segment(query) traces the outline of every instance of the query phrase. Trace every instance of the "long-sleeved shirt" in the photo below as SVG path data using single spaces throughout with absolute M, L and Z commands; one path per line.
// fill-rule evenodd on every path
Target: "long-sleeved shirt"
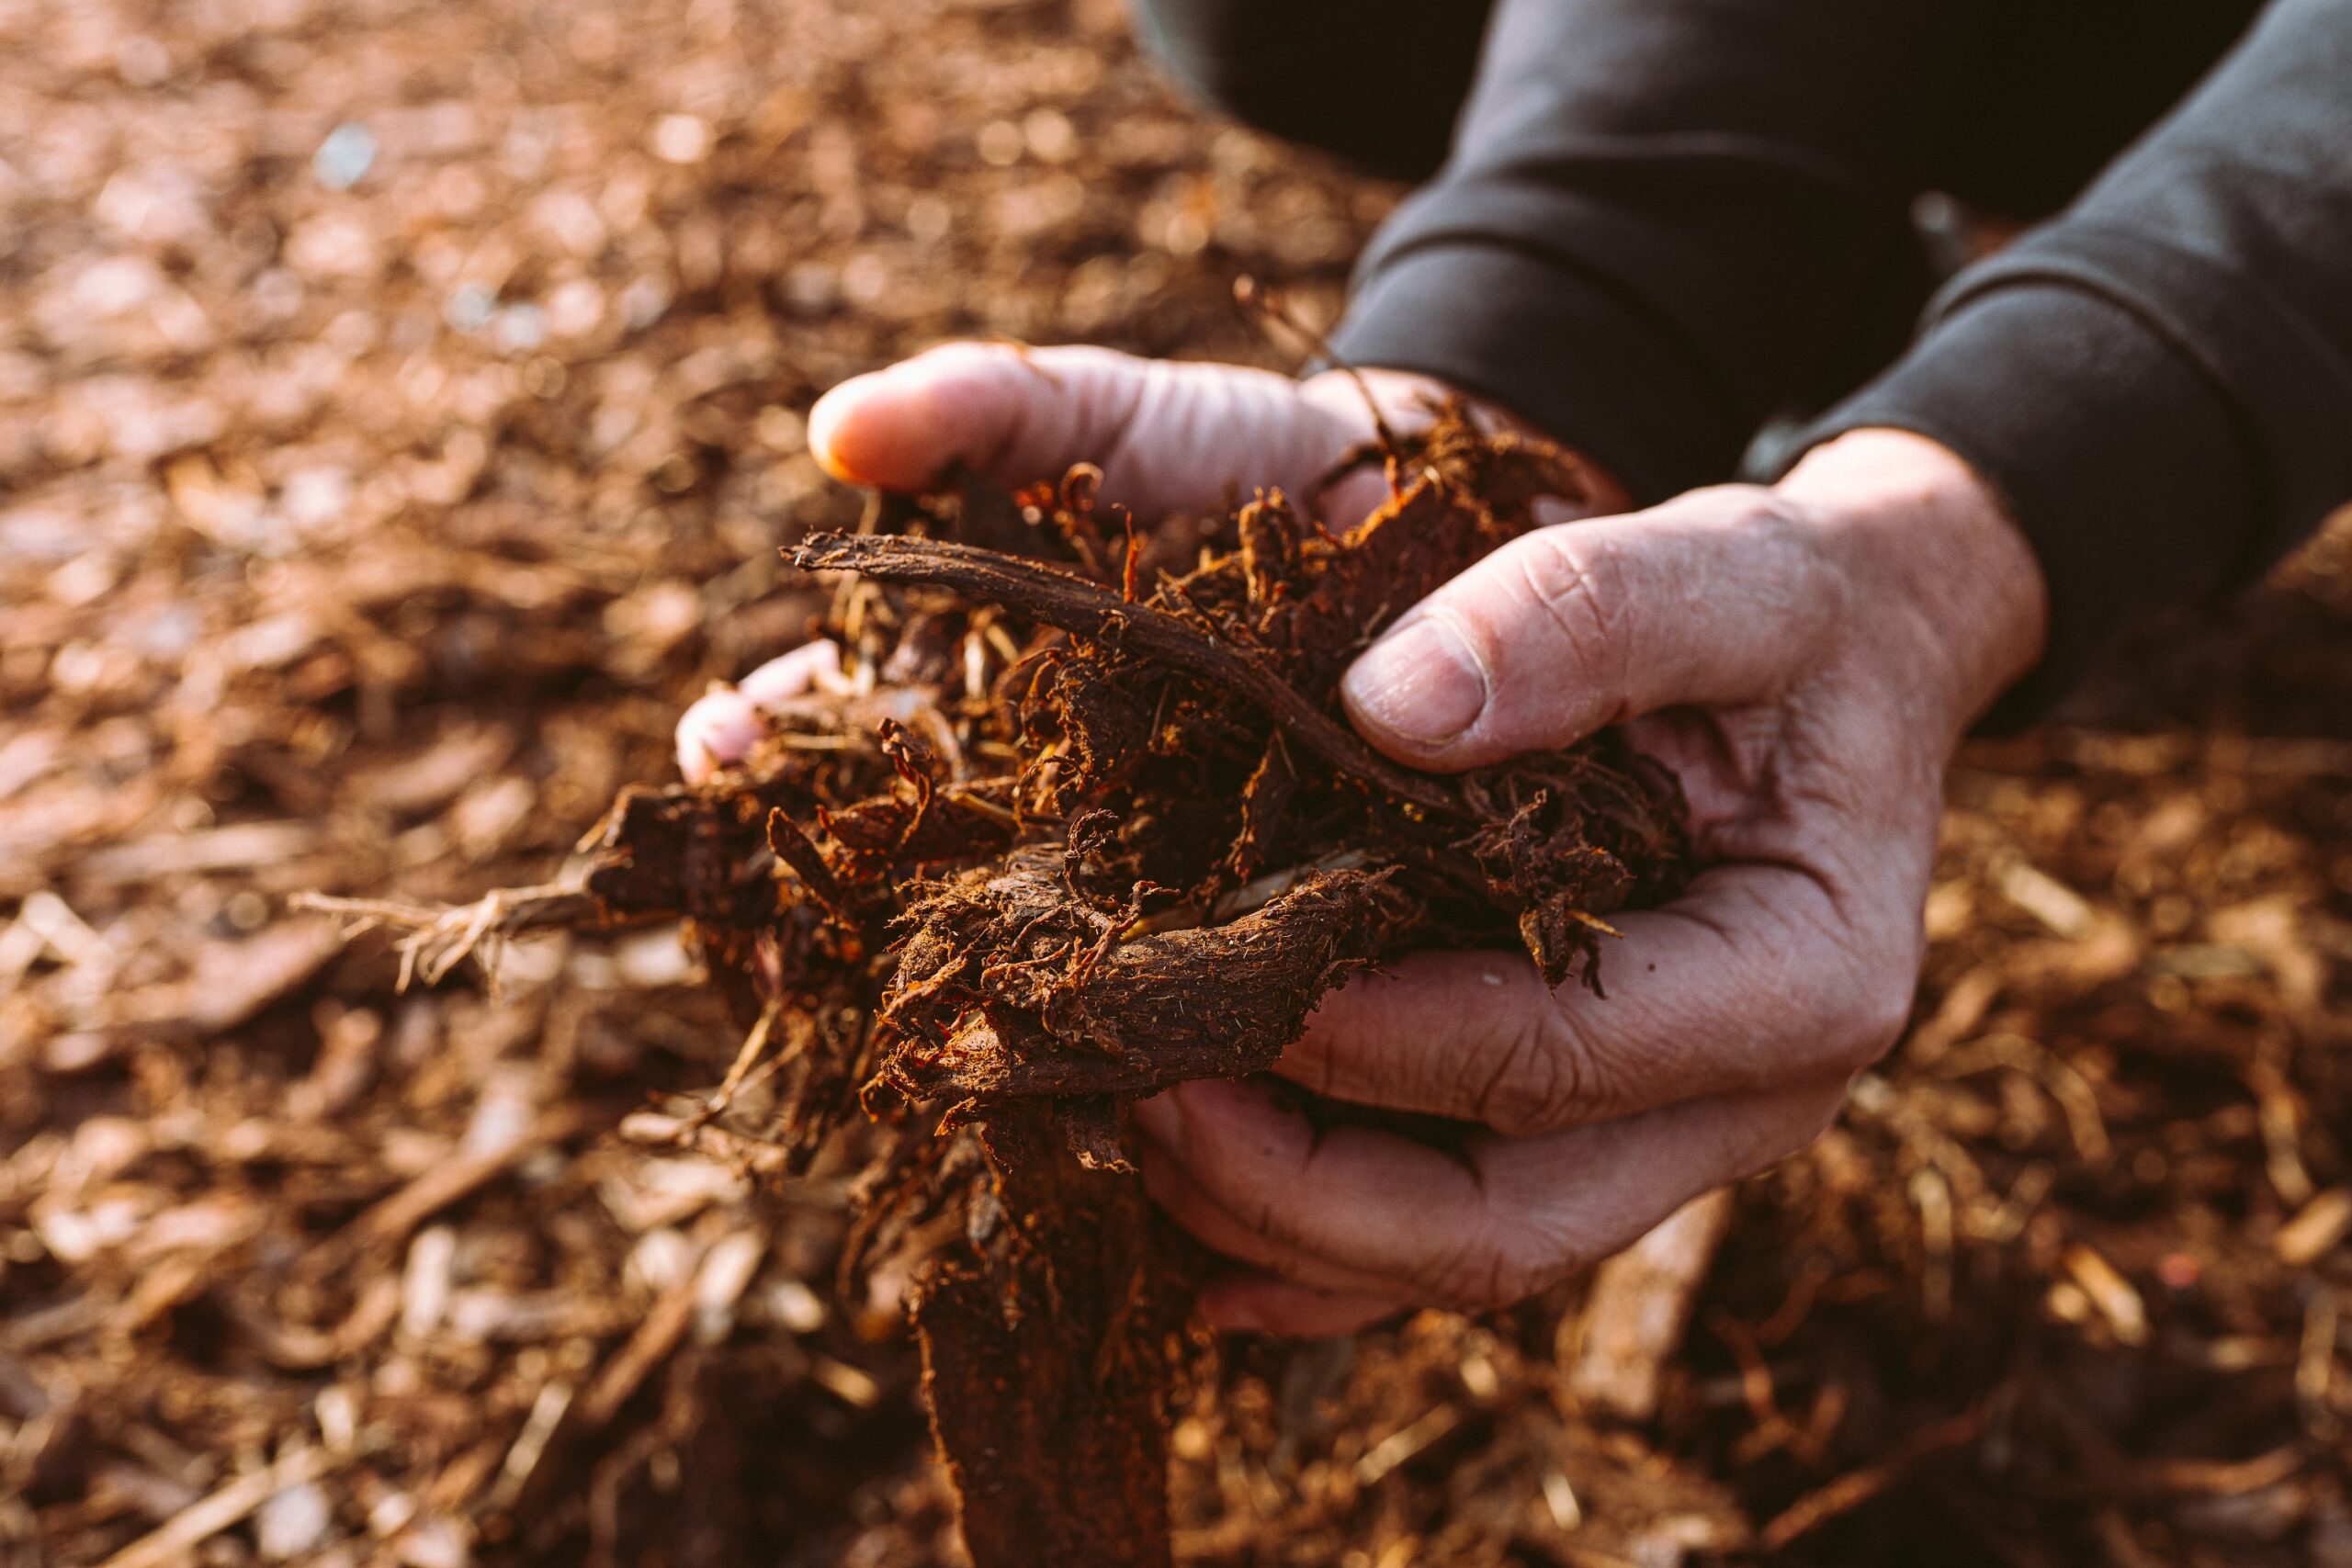
M 1246 117 L 1392 173 L 1431 175 L 1374 240 L 1335 344 L 1347 359 L 1435 375 L 1515 410 L 1613 471 L 1644 502 L 1731 476 L 1758 429 L 1778 416 L 1808 416 L 1807 444 L 1862 425 L 1910 428 L 1952 447 L 2000 491 L 2037 551 L 2051 590 L 2052 635 L 2043 664 L 2006 705 L 2014 717 L 2064 690 L 2120 627 L 2157 607 L 2216 595 L 2254 577 L 2352 495 L 2352 0 L 1141 0 L 1148 28 L 1194 84 Z M 1934 294 L 1911 212 L 1928 191 L 2036 225 Z

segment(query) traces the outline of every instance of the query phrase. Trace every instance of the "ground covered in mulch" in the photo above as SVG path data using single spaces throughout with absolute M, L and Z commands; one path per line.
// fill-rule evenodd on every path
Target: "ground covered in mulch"
M 1148 75 L 1109 0 L 592 0 L 554 10 L 450 2 L 0 5 L 0 1563 L 952 1562 L 892 1278 L 837 1295 L 846 1170 L 763 1176 L 758 1149 L 649 1147 L 619 1128 L 718 1082 L 741 1040 L 668 929 L 510 943 L 492 990 L 473 965 L 401 995 L 394 951 L 283 907 L 303 889 L 438 905 L 548 877 L 622 785 L 668 779 L 667 728 L 694 694 L 798 642 L 819 605 L 775 547 L 859 513 L 806 457 L 801 415 L 825 385 L 948 334 L 989 334 L 1278 363 L 1228 292 L 1249 272 L 1328 320 L 1353 250 L 1396 194 L 1193 114 Z M 1996 1562 L 2352 1564 L 2352 550 L 2338 533 L 2249 605 L 2153 636 L 2069 725 L 1973 749 L 1955 776 L 1917 1029 L 1822 1143 L 1584 1286 L 1486 1321 L 1431 1314 L 1347 1342 L 1224 1347 L 1170 1434 L 1179 1557 L 1198 1563 Z M 1660 1359 L 1642 1307 L 1688 1305 L 1681 1348 Z

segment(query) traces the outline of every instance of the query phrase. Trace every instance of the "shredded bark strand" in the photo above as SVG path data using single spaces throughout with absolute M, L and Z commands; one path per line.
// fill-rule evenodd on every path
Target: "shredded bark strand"
M 1193 625 L 1143 603 L 1130 603 L 1084 579 L 1042 565 L 940 540 L 876 536 L 820 535 L 786 552 L 789 559 L 803 570 L 851 571 L 878 581 L 941 587 L 976 604 L 993 604 L 1064 630 L 1141 652 L 1238 693 L 1262 708 L 1283 730 L 1335 767 L 1432 812 L 1459 817 L 1464 811 L 1457 792 L 1442 781 L 1388 761 L 1255 659 Z

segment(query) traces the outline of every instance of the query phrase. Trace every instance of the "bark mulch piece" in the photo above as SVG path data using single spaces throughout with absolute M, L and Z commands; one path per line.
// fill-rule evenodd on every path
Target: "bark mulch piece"
M 495 990 L 470 962 L 401 993 L 399 952 L 283 908 L 305 888 L 434 910 L 547 882 L 624 786 L 665 779 L 668 726 L 693 694 L 801 641 L 830 603 L 776 548 L 860 518 L 808 459 L 800 418 L 824 385 L 959 333 L 1270 362 L 1228 288 L 1246 271 L 1328 322 L 1354 250 L 1396 194 L 1194 114 L 1152 80 L 1108 3 L 587 0 L 567 7 L 55 1 L 0 14 L 0 1552 L 6 1562 L 949 1562 L 961 1553 L 899 1314 L 910 1258 L 961 1224 L 945 1211 L 879 1250 L 848 1218 L 871 1132 L 809 1149 L 766 1140 L 794 1062 L 819 1059 L 841 1016 L 784 1014 L 711 1115 L 747 1036 L 666 920 L 575 932 L 566 885 L 503 912 Z M 1181 1562 L 1405 1564 L 1720 1561 L 2322 1564 L 2352 1562 L 2347 972 L 2352 920 L 2352 536 L 2339 529 L 2248 606 L 2163 630 L 2067 725 L 1972 747 L 1954 777 L 1917 1025 L 1819 1146 L 1743 1186 L 1713 1262 L 1674 1254 L 1480 1321 L 1433 1313 L 1338 1344 L 1230 1344 L 1188 1371 L 1167 1437 L 1173 1553 Z M 1693 1280 L 1681 1348 L 1602 1395 L 1577 1374 L 1641 1280 Z M 876 1252 L 862 1292 L 833 1288 L 849 1247 Z

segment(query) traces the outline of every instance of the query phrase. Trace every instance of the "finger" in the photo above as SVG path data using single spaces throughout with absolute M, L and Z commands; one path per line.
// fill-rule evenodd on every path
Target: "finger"
M 1801 668 L 1834 613 L 1834 578 L 1810 535 L 1761 490 L 1732 488 L 1694 493 L 1649 512 L 1540 529 L 1497 550 L 1419 604 L 1354 663 L 1341 688 L 1348 713 L 1369 740 L 1400 761 L 1453 771 L 1573 742 L 1606 724 L 1671 705 L 1756 702 L 1778 694 Z
M 748 754 L 765 731 L 757 705 L 739 689 L 722 686 L 713 689 L 689 705 L 680 716 L 673 734 L 680 773 L 687 784 L 700 784 Z
M 1152 1141 L 1148 1133 L 1140 1139 L 1142 1177 L 1148 1194 L 1169 1216 L 1195 1239 L 1227 1259 L 1332 1296 L 1360 1296 L 1396 1300 L 1394 1282 L 1377 1272 L 1347 1268 L 1280 1241 L 1253 1224 L 1221 1207 L 1187 1172 L 1182 1156 Z M 1136 1126 L 1142 1131 L 1148 1118 L 1138 1117 Z
M 1552 989 L 1521 954 L 1441 951 L 1408 955 L 1378 973 L 1360 974 L 1323 1000 L 1274 1070 L 1327 1097 L 1476 1122 L 1509 1135 L 1526 1135 L 1649 1111 L 1678 1101 L 1761 1091 L 1777 1083 L 1849 1076 L 1879 1058 L 1907 1021 L 1919 938 L 1917 916 L 1894 908 L 1841 909 L 1814 876 L 1788 868 L 1744 863 L 1704 872 L 1682 898 L 1656 910 L 1617 918 L 1624 940 L 1608 942 L 1601 956 L 1605 999 L 1577 982 Z
M 741 692 L 760 706 L 773 706 L 812 691 L 846 692 L 851 688 L 842 667 L 840 645 L 829 638 L 817 637 L 756 668 L 738 683 Z
M 816 639 L 758 667 L 735 686 L 716 686 L 682 713 L 673 735 L 681 775 L 690 784 L 705 783 L 720 769 L 741 761 L 766 732 L 762 711 L 813 690 L 845 690 L 838 644 L 827 639 Z
M 1204 510 L 1272 484 L 1301 495 L 1370 428 L 1368 413 L 1356 418 L 1303 398 L 1296 383 L 1271 372 L 1218 365 L 1148 360 L 1090 346 L 1035 348 L 966 343 L 949 344 L 835 387 L 810 412 L 810 450 L 829 471 L 848 481 L 899 491 L 926 489 L 959 461 L 998 483 L 1015 485 L 1058 478 L 1072 463 L 1093 462 L 1104 470 L 1104 496 L 1147 513 Z
M 1249 1332 L 1298 1337 L 1329 1337 L 1354 1333 L 1409 1310 L 1410 1303 L 1380 1296 L 1324 1292 L 1294 1283 L 1274 1275 L 1253 1270 L 1238 1272 L 1210 1282 L 1199 1294 L 1201 1314 L 1215 1327 L 1230 1332 Z
M 1842 1101 L 1843 1082 L 1791 1087 L 1757 1096 L 1691 1102 L 1636 1117 L 1529 1138 L 1473 1137 L 1462 1159 L 1386 1132 L 1351 1127 L 1318 1130 L 1257 1087 L 1202 1079 L 1142 1103 L 1136 1111 L 1212 1208 L 1242 1218 L 1250 1231 L 1273 1244 L 1266 1268 L 1317 1290 L 1326 1270 L 1377 1277 L 1395 1298 L 1474 1309 L 1520 1300 L 1623 1247 L 1697 1193 L 1751 1173 L 1817 1136 Z

